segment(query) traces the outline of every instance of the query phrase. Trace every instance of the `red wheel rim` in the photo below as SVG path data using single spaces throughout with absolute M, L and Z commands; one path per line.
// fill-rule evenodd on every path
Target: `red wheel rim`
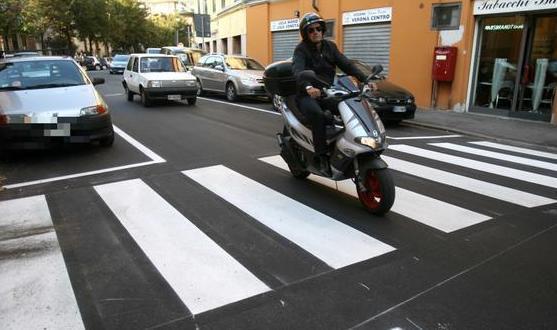
M 369 209 L 375 209 L 379 208 L 383 198 L 381 191 L 381 187 L 380 182 L 374 171 L 368 171 L 364 183 L 363 183 L 367 191 L 365 192 L 358 191 L 358 194 L 363 204 Z

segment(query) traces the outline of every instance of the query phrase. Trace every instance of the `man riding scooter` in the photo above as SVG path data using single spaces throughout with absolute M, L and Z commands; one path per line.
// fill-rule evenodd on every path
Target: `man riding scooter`
M 323 38 L 326 28 L 325 22 L 317 13 L 306 13 L 300 21 L 299 29 L 302 39 L 295 49 L 293 57 L 293 71 L 297 85 L 297 94 L 296 101 L 301 111 L 311 123 L 315 155 L 319 158 L 320 172 L 326 175 L 330 175 L 331 171 L 327 155 L 326 128 L 326 119 L 320 102 L 321 92 L 314 81 L 309 81 L 302 71 L 313 70 L 319 79 L 326 82 L 330 85 L 334 80 L 337 66 L 346 73 L 362 81 L 366 81 L 366 75 L 356 68 L 338 49 L 335 43 Z M 372 82 L 369 87 L 374 90 L 375 86 Z

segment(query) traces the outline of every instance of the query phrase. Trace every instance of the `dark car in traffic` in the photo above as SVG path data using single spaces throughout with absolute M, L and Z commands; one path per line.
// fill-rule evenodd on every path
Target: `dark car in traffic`
M 412 93 L 402 87 L 399 86 L 386 80 L 384 76 L 378 75 L 374 81 L 377 86 L 376 90 L 372 92 L 369 98 L 366 98 L 372 105 L 383 121 L 387 123 L 397 123 L 405 119 L 410 119 L 414 118 L 416 108 L 415 99 Z M 350 61 L 357 66 L 366 76 L 372 73 L 372 67 L 359 60 Z
M 103 146 L 111 146 L 114 140 L 114 133 L 108 106 L 93 85 L 104 83 L 104 79 L 100 78 L 90 79 L 87 75 L 71 57 L 42 56 L 40 57 L 31 57 L 11 58 L 0 61 L 0 149 L 37 149 L 60 143 L 86 143 L 97 141 Z

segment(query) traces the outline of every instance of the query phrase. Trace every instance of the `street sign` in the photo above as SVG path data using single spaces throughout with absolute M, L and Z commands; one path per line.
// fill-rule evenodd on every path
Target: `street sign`
M 194 14 L 194 21 L 196 37 L 211 37 L 210 16 L 211 15 L 205 14 Z

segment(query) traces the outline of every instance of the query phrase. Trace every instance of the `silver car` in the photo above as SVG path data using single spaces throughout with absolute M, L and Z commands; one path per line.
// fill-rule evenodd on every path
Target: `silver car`
M 108 106 L 93 85 L 104 83 L 104 79 L 98 78 L 91 80 L 71 57 L 42 57 L 26 57 L 6 59 L 0 62 L 0 147 L 11 149 L 30 149 L 41 148 L 55 142 L 86 143 L 98 140 L 102 146 L 111 146 L 114 140 L 114 133 Z
M 255 60 L 244 56 L 214 54 L 210 54 L 201 58 L 198 64 L 193 68 L 192 73 L 197 79 L 200 86 L 200 93 L 205 92 L 213 92 L 224 93 L 229 101 L 236 101 L 239 96 L 267 96 L 263 81 L 263 77 L 264 67 Z

